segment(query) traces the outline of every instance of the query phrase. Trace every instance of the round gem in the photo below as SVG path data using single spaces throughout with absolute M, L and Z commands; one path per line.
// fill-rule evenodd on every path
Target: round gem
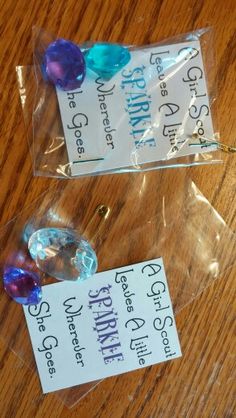
M 25 305 L 38 304 L 42 298 L 42 294 L 39 276 L 35 273 L 24 270 L 25 269 L 10 266 L 5 268 L 3 276 L 4 287 L 9 296 L 17 302 Z
M 76 89 L 80 87 L 85 77 L 86 70 L 85 66 L 85 62 L 83 54 L 78 46 L 70 41 L 59 39 L 49 45 L 45 53 L 44 61 L 43 66 L 43 72 L 46 73 L 49 80 L 58 87 L 65 91 L 72 90 Z
M 87 67 L 95 72 L 104 79 L 108 80 L 111 78 L 129 62 L 131 57 L 129 50 L 127 48 L 117 44 L 103 43 L 94 44 L 86 53 L 85 58 Z
M 31 256 L 35 261 L 38 268 L 49 275 L 59 280 L 70 280 L 74 281 L 87 279 L 95 273 L 97 269 L 97 258 L 95 252 L 87 241 L 82 237 L 78 235 L 72 230 L 64 228 L 42 228 L 33 233 L 28 242 L 28 246 Z

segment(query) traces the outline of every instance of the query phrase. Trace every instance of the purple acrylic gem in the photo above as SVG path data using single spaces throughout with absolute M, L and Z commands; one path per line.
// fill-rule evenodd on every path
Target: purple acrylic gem
M 61 89 L 67 91 L 76 89 L 80 87 L 85 77 L 86 70 L 86 66 L 85 61 L 83 54 L 78 46 L 72 42 L 63 39 L 59 39 L 49 45 L 45 53 L 43 66 L 43 70 L 47 75 L 48 79 L 55 85 Z
M 17 302 L 21 304 L 28 305 L 38 304 L 42 298 L 42 294 L 39 276 L 36 273 L 27 271 L 23 269 L 14 267 L 6 267 L 4 271 L 3 277 L 4 287 L 9 296 Z

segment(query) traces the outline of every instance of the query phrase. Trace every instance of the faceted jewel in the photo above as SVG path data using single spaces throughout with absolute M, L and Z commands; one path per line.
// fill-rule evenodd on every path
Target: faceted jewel
M 128 48 L 122 46 L 117 44 L 101 43 L 94 44 L 86 53 L 85 58 L 87 67 L 94 71 L 101 77 L 105 80 L 109 80 L 130 61 L 131 56 Z
M 75 89 L 80 87 L 85 77 L 86 68 L 83 54 L 78 46 L 70 41 L 59 39 L 49 45 L 45 53 L 43 65 L 43 74 L 46 74 L 49 80 L 55 85 L 61 89 L 66 91 Z
M 28 244 L 29 251 L 31 256 L 35 261 L 38 268 L 49 275 L 59 280 L 69 280 L 74 281 L 87 279 L 95 273 L 97 269 L 97 258 L 95 253 L 88 242 L 82 237 L 76 234 L 73 230 L 64 228 L 42 228 L 33 233 L 30 238 Z
M 42 294 L 39 276 L 35 273 L 27 271 L 21 268 L 20 268 L 10 266 L 5 268 L 3 276 L 3 281 L 5 290 L 12 299 L 21 304 L 27 305 L 36 304 L 40 302 L 42 298 Z

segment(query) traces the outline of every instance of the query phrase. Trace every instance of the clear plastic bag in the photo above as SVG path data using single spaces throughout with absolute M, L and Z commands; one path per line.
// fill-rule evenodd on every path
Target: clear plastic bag
M 33 32 L 34 52 L 34 67 L 17 66 L 17 73 L 22 106 L 26 124 L 35 175 L 59 177 L 68 177 L 119 172 L 144 171 L 170 167 L 217 163 L 222 161 L 222 153 L 217 152 L 217 144 L 206 141 L 205 137 L 214 141 L 218 136 L 215 125 L 215 84 L 216 80 L 211 29 L 203 29 L 177 36 L 149 46 L 130 46 L 131 61 L 107 82 L 88 69 L 81 88 L 68 93 L 57 89 L 45 79 L 43 68 L 44 55 L 48 45 L 56 39 L 43 30 L 35 28 Z M 94 43 L 88 43 L 79 46 L 85 51 L 92 47 Z M 199 135 L 197 139 L 192 137 L 193 132 Z M 82 89 L 82 95 L 77 93 Z
M 56 187 L 49 190 L 0 230 L 0 264 L 2 270 L 7 263 L 19 267 L 36 269 L 28 255 L 27 241 L 31 233 L 39 227 L 70 227 L 82 234 L 93 244 L 98 257 L 99 272 L 159 257 L 163 258 L 172 302 L 175 314 L 194 299 L 228 268 L 235 263 L 236 241 L 235 236 L 223 220 L 184 172 L 171 170 L 160 173 L 140 173 L 118 176 L 111 176 L 108 184 L 107 177 L 102 176 L 59 183 Z M 21 359 L 31 367 L 35 367 L 32 350 L 22 307 L 10 299 L 1 286 L 0 311 L 1 318 L 0 336 Z M 94 382 L 57 392 L 60 397 L 67 406 L 71 407 L 99 382 Z M 97 210 L 102 204 L 108 209 L 107 216 L 102 219 Z M 109 185 L 116 189 L 116 194 L 109 194 Z M 50 283 L 50 278 L 45 275 L 42 283 Z

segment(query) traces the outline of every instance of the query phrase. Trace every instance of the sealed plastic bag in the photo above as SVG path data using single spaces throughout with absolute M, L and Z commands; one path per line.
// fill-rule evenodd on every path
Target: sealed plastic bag
M 32 233 L 39 228 L 48 227 L 71 228 L 86 237 L 97 253 L 99 267 L 98 271 L 103 271 L 161 257 L 163 258 L 171 298 L 175 314 L 195 298 L 234 263 L 236 247 L 235 236 L 222 219 L 190 179 L 182 171 L 177 173 L 171 170 L 161 173 L 143 173 L 109 177 L 103 176 L 64 182 L 49 190 L 0 230 L 0 243 L 1 253 L 0 257 L 1 269 L 10 264 L 23 268 L 37 270 L 28 252 L 27 242 Z M 1 287 L 0 311 L 1 317 L 0 335 L 16 354 L 30 366 L 35 368 L 33 356 L 22 307 L 10 299 Z M 68 407 L 73 405 L 98 383 L 94 382 L 57 392 Z M 49 284 L 52 279 L 45 274 L 42 279 L 44 284 Z M 109 187 L 116 188 L 116 194 L 109 193 Z M 79 333 L 83 338 L 83 328 Z M 93 281 L 97 276 L 87 279 Z
M 63 90 L 59 85 L 63 85 L 61 63 L 55 60 L 63 60 L 63 53 L 58 57 L 58 47 L 54 37 L 42 30 L 34 29 L 33 33 L 34 49 L 34 67 L 17 67 L 20 95 L 27 128 L 35 175 L 42 175 L 60 177 L 68 177 L 116 172 L 143 171 L 169 167 L 215 163 L 221 161 L 222 157 L 217 151 L 214 107 L 215 95 L 215 72 L 211 29 L 204 29 L 174 37 L 153 45 L 128 47 L 105 43 L 87 43 L 79 46 L 84 58 L 85 72 L 81 77 L 85 77 L 80 87 Z M 130 57 L 124 65 L 118 53 L 117 71 L 107 76 L 106 68 L 97 70 L 99 62 L 105 57 L 101 55 L 104 48 L 106 49 L 105 64 L 110 69 L 110 62 L 115 60 L 117 48 Z M 55 70 L 54 79 L 56 86 L 50 81 L 48 66 Z M 51 48 L 58 58 L 53 58 L 51 52 Z M 66 43 L 70 48 L 71 42 L 59 40 Z

